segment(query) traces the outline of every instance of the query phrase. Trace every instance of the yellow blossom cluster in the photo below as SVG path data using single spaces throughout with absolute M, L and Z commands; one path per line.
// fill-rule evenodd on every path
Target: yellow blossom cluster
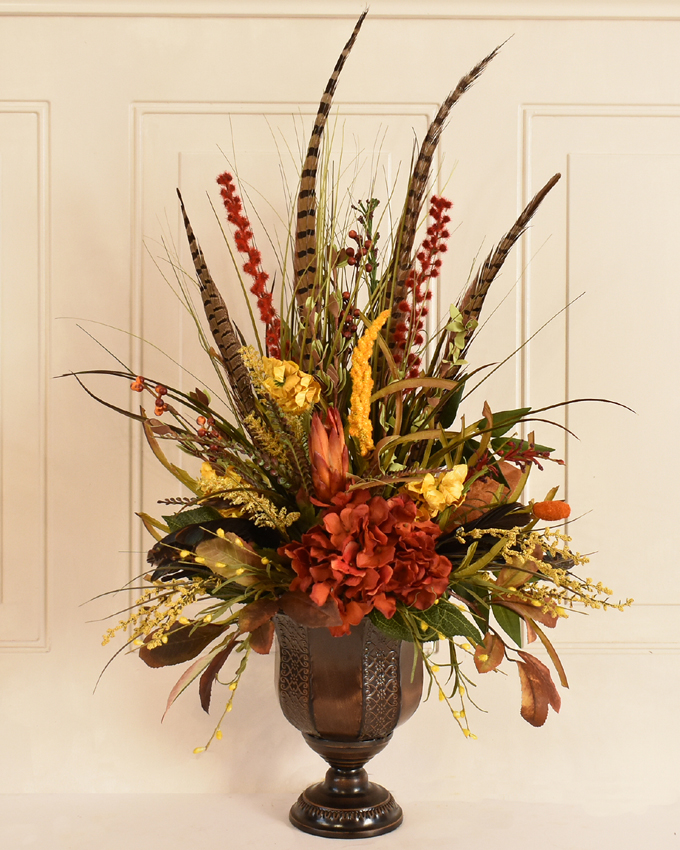
M 373 388 L 373 381 L 369 362 L 378 333 L 385 323 L 390 314 L 390 310 L 384 310 L 374 321 L 360 339 L 353 353 L 351 373 L 352 384 L 351 405 L 349 417 L 349 434 L 358 439 L 361 455 L 365 456 L 374 446 L 372 428 L 370 417 L 370 400 Z
M 243 486 L 242 478 L 231 468 L 227 469 L 223 475 L 218 475 L 213 466 L 208 462 L 204 462 L 201 467 L 201 477 L 197 482 L 203 494 L 207 496 L 212 495 L 221 494 L 232 489 L 239 488 Z
M 468 469 L 466 464 L 459 464 L 450 469 L 435 476 L 428 472 L 420 481 L 408 483 L 406 487 L 410 494 L 417 496 L 424 512 L 431 518 L 436 516 L 447 507 L 457 504 L 461 500 Z
M 107 631 L 102 640 L 102 645 L 108 644 L 118 631 L 131 627 L 131 639 L 138 647 L 144 643 L 143 638 L 147 638 L 145 644 L 148 649 L 152 649 L 167 641 L 167 633 L 173 624 L 180 619 L 183 610 L 206 592 L 202 579 L 195 579 L 190 584 L 178 582 L 156 582 L 153 587 L 147 589 L 133 606 L 133 612 L 126 620 L 122 620 L 114 627 Z M 149 641 L 147 637 L 153 633 L 153 637 Z
M 281 361 L 275 358 L 263 357 L 262 364 L 265 375 L 264 388 L 269 395 L 279 406 L 284 413 L 297 416 L 306 412 L 320 400 L 321 386 L 312 376 L 300 370 L 299 366 L 292 361 Z
M 283 508 L 278 508 L 266 497 L 253 490 L 233 469 L 229 468 L 224 475 L 218 475 L 210 463 L 204 462 L 201 468 L 201 477 L 198 484 L 204 496 L 219 496 L 229 502 L 233 503 L 234 507 L 218 510 L 223 517 L 238 517 L 248 514 L 256 525 L 275 528 L 283 532 L 300 517 L 299 512 L 290 512 Z
M 207 497 L 217 495 L 227 500 L 232 500 L 230 491 L 239 489 L 244 486 L 241 477 L 232 469 L 227 469 L 224 475 L 219 475 L 210 463 L 204 462 L 201 467 L 201 475 L 197 483 L 203 495 Z M 243 507 L 233 507 L 218 510 L 223 517 L 239 517 L 243 515 Z
M 475 540 L 487 535 L 503 540 L 504 544 L 497 554 L 497 559 L 501 559 L 516 571 L 527 570 L 541 581 L 549 582 L 548 585 L 532 582 L 519 589 L 508 586 L 507 591 L 518 596 L 518 601 L 523 601 L 559 616 L 568 616 L 560 606 L 573 608 L 575 603 L 587 608 L 623 610 L 635 601 L 630 597 L 624 601 L 612 602 L 607 598 L 613 591 L 599 582 L 594 584 L 591 578 L 581 579 L 571 572 L 571 567 L 588 563 L 589 558 L 569 549 L 571 538 L 555 529 L 545 529 L 524 533 L 518 528 L 513 529 L 477 528 L 466 531 L 458 529 L 455 536 L 462 543 L 469 539 Z M 486 582 L 493 581 L 493 575 L 479 572 L 480 578 Z M 563 566 L 554 566 L 546 556 L 556 559 Z M 480 561 L 485 569 L 489 566 L 486 558 L 481 556 Z
M 293 477 L 293 471 L 290 465 L 289 459 L 284 442 L 269 429 L 258 416 L 251 413 L 244 420 L 248 430 L 256 439 L 261 448 L 278 461 L 279 465 L 279 474 Z M 292 422 L 299 422 L 299 418 Z

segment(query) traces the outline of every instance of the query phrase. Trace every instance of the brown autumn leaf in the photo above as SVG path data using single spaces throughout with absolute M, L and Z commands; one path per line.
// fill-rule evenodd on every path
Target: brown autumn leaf
M 260 599 L 249 604 L 242 609 L 239 615 L 238 624 L 240 632 L 253 632 L 273 618 L 279 609 L 279 600 Z
M 496 578 L 496 584 L 500 587 L 512 587 L 517 588 L 523 585 L 535 575 L 537 565 L 515 555 L 511 560 L 510 565 L 502 568 Z
M 206 393 L 199 388 L 196 388 L 194 391 L 189 393 L 190 397 L 198 401 L 205 406 L 209 406 L 210 403 L 210 399 Z
M 541 727 L 547 719 L 549 705 L 558 713 L 561 706 L 561 699 L 553 682 L 548 669 L 545 665 L 533 656 L 525 652 L 518 651 L 522 661 L 516 661 L 518 668 L 522 690 L 521 716 L 534 727 Z
M 257 554 L 251 546 L 233 532 L 226 532 L 223 537 L 210 537 L 197 545 L 195 551 L 196 555 L 205 559 L 208 566 L 216 573 L 231 578 L 235 570 L 243 567 L 257 569 L 261 569 L 261 556 Z
M 521 471 L 513 465 L 504 461 L 499 464 L 503 475 L 510 489 L 500 482 L 489 476 L 482 477 L 474 481 L 465 495 L 465 499 L 451 515 L 448 524 L 452 527 L 469 523 L 482 516 L 489 505 L 494 502 L 500 489 L 501 498 L 514 490 L 521 477 Z
M 503 660 L 505 652 L 505 646 L 501 638 L 495 633 L 487 632 L 482 643 L 477 645 L 475 649 L 474 660 L 476 668 L 479 673 L 483 673 L 488 672 L 497 668 Z
M 554 628 L 559 618 L 558 615 L 545 611 L 540 607 L 526 603 L 517 601 L 515 595 L 509 596 L 500 596 L 494 599 L 494 603 L 502 606 L 514 611 L 522 617 L 525 621 L 529 618 L 540 623 L 549 628 Z
M 155 419 L 149 419 L 148 423 L 153 433 L 157 436 L 163 437 L 170 435 L 176 437 L 177 433 L 175 430 L 162 421 Z
M 269 654 L 273 641 L 275 629 L 272 620 L 269 620 L 250 633 L 250 646 L 256 653 L 265 655 Z
M 213 659 L 203 673 L 199 681 L 199 693 L 201 705 L 205 712 L 209 713 L 212 689 L 214 682 L 222 667 L 237 643 L 235 634 L 225 647 Z
M 210 623 L 193 628 L 194 624 L 186 625 L 175 623 L 166 634 L 168 641 L 150 650 L 147 646 L 140 647 L 139 657 L 150 667 L 157 668 L 183 663 L 196 657 L 211 643 L 227 629 L 226 625 Z M 153 639 L 154 633 L 145 638 L 147 642 Z
M 342 621 L 336 602 L 330 597 L 323 606 L 316 605 L 307 594 L 301 591 L 289 591 L 282 596 L 279 601 L 281 610 L 295 621 L 309 628 L 332 627 L 342 626 Z

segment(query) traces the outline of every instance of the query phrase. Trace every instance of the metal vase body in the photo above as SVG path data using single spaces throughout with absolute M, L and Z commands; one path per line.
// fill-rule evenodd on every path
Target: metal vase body
M 413 644 L 390 639 L 366 617 L 344 637 L 333 637 L 327 628 L 308 628 L 284 615 L 276 616 L 278 695 L 284 715 L 303 735 L 308 744 L 331 765 L 324 781 L 311 786 L 302 793 L 290 812 L 291 823 L 303 831 L 322 836 L 343 838 L 376 836 L 395 829 L 403 819 L 403 812 L 388 790 L 368 780 L 364 764 L 387 745 L 395 728 L 413 714 L 420 701 L 423 679 L 422 663 Z

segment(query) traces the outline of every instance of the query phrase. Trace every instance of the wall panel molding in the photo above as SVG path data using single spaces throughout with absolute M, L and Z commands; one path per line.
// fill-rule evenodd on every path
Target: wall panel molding
M 630 20 L 673 21 L 680 20 L 680 0 L 541 0 L 421 0 L 416 6 L 408 0 L 373 0 L 370 6 L 371 19 L 437 20 Z M 123 17 L 274 18 L 356 18 L 363 8 L 361 4 L 344 0 L 327 0 L 322 5 L 314 0 L 41 0 L 14 0 L 14 2 L 0 2 L 0 16 Z
M 3 493 L 0 502 L 0 650 L 43 650 L 48 648 L 47 611 L 46 505 L 46 445 L 48 353 L 47 294 L 48 253 L 48 141 L 49 104 L 45 102 L 4 102 L 0 102 L 0 295 L 0 484 Z M 15 531 L 26 527 L 26 511 L 31 513 L 31 540 Z

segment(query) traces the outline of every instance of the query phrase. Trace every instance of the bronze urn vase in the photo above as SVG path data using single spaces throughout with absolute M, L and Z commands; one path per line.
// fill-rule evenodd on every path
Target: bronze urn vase
M 366 617 L 345 636 L 335 638 L 327 628 L 309 628 L 280 613 L 275 620 L 277 643 L 277 673 L 279 701 L 286 719 L 301 732 L 307 744 L 330 764 L 324 780 L 307 788 L 291 808 L 290 821 L 300 830 L 323 837 L 352 838 L 373 837 L 396 829 L 404 819 L 401 808 L 387 789 L 369 780 L 364 765 L 387 745 L 395 728 L 414 713 L 421 698 L 423 679 L 422 663 L 413 644 L 391 639 Z

